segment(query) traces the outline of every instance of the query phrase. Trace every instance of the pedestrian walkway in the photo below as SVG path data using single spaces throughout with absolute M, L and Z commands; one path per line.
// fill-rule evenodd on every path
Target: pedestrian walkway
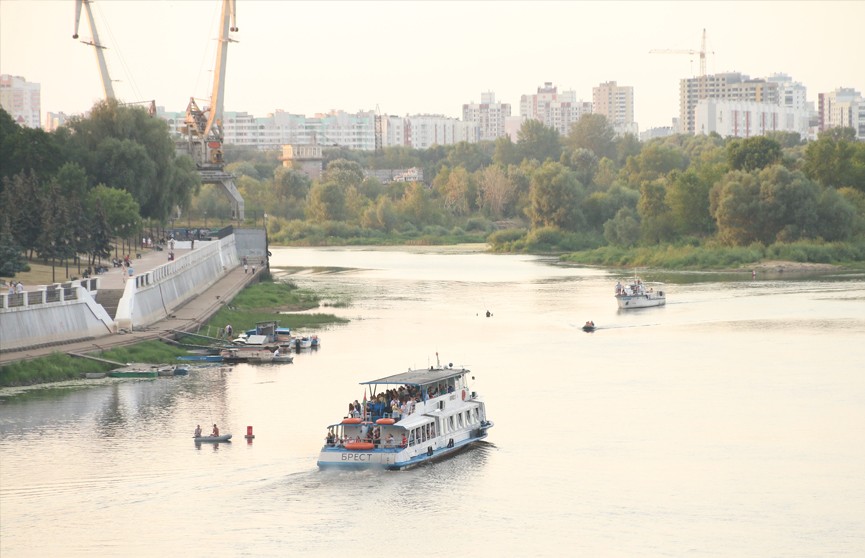
M 178 308 L 168 317 L 145 328 L 128 333 L 119 333 L 90 340 L 0 353 L 0 366 L 19 361 L 42 357 L 59 352 L 66 353 L 70 352 L 83 353 L 104 350 L 109 348 L 137 343 L 142 341 L 171 336 L 174 331 L 195 331 L 224 305 L 246 286 L 257 279 L 257 275 L 245 274 L 242 266 L 238 266 L 227 273 L 208 289 L 198 294 Z M 142 258 L 133 260 L 133 270 L 136 275 L 153 269 L 167 262 L 167 252 L 152 251 L 147 253 L 142 253 Z M 99 276 L 103 278 L 101 289 L 123 289 L 123 278 L 119 267 Z M 175 250 L 176 258 L 190 250 Z M 104 281 L 107 275 L 110 282 Z
M 130 261 L 134 275 L 140 275 L 156 268 L 164 264 L 168 263 L 168 250 L 158 251 L 154 249 L 140 250 L 141 258 L 131 258 Z M 121 289 L 125 288 L 125 282 L 128 277 L 127 267 L 115 267 L 110 269 L 105 273 L 98 275 L 101 282 L 100 288 L 108 290 Z M 187 249 L 174 249 L 175 260 L 192 250 Z M 202 243 L 201 246 L 206 245 Z

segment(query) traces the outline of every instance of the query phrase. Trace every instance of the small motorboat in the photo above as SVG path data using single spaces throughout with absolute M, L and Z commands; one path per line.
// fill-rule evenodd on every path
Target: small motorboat
M 582 330 L 586 332 L 594 332 L 596 328 L 596 327 L 593 321 L 588 321 L 582 326 Z
M 223 442 L 229 442 L 232 436 L 231 434 L 224 434 L 219 436 L 203 436 L 193 437 L 196 444 L 206 442 L 206 443 Z

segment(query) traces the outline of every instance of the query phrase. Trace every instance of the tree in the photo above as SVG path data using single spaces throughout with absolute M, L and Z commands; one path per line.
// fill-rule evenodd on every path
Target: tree
M 533 227 L 537 228 L 547 226 L 557 227 L 564 230 L 575 231 L 579 230 L 585 226 L 585 219 L 580 208 L 581 203 L 585 194 L 584 189 L 570 170 L 557 162 L 547 161 L 531 177 L 529 216 Z
M 489 165 L 492 161 L 492 153 L 494 146 L 493 142 L 471 143 L 463 141 L 451 146 L 450 145 L 446 160 L 451 168 L 461 167 L 470 172 L 474 172 Z
M 599 159 L 592 151 L 584 148 L 578 148 L 571 151 L 563 163 L 572 169 L 580 183 L 587 187 L 592 184 L 599 167 Z M 563 159 L 565 158 L 563 153 Z
M 757 136 L 748 138 L 732 140 L 727 146 L 727 156 L 730 169 L 748 171 L 759 170 L 779 162 L 781 158 L 781 145 L 776 141 L 763 136 Z
M 616 213 L 613 219 L 606 221 L 603 227 L 605 240 L 612 245 L 617 245 L 625 247 L 631 247 L 636 243 L 640 236 L 640 223 L 637 215 L 635 211 L 628 207 L 622 207 Z
M 667 145 L 660 142 L 651 142 L 641 150 L 639 155 L 628 159 L 624 171 L 631 186 L 637 188 L 644 184 L 664 177 L 674 170 L 684 170 L 688 165 L 687 158 L 680 147 Z
M 109 235 L 125 237 L 140 228 L 140 209 L 138 204 L 129 192 L 121 189 L 111 188 L 103 184 L 98 184 L 89 194 L 87 203 L 89 207 L 95 209 L 98 205 L 104 213 Z
M 343 221 L 346 215 L 346 188 L 336 182 L 326 181 L 314 185 L 310 192 L 306 210 L 307 218 L 320 223 L 328 221 Z
M 704 236 L 712 233 L 714 229 L 714 222 L 710 210 L 709 193 L 712 187 L 713 181 L 703 179 L 692 167 L 684 172 L 675 171 L 670 174 L 667 190 L 666 202 L 669 207 L 674 226 L 677 232 L 683 235 L 694 234 Z
M 817 199 L 817 209 L 816 236 L 828 241 L 849 241 L 856 231 L 858 223 L 861 219 L 857 214 L 856 208 L 834 188 L 823 188 Z
M 311 182 L 307 174 L 285 167 L 278 167 L 274 174 L 274 188 L 279 214 L 287 218 L 302 218 L 307 197 L 311 187 Z
M 487 215 L 493 218 L 501 218 L 505 213 L 506 208 L 512 204 L 515 198 L 516 188 L 514 184 L 499 166 L 491 165 L 479 172 L 478 183 L 478 205 Z
M 33 173 L 18 173 L 10 179 L 4 177 L 3 181 L 5 185 L 3 194 L 5 198 L 3 211 L 7 213 L 13 236 L 18 244 L 28 253 L 28 257 L 32 257 L 40 234 L 40 227 L 43 211 L 44 195 L 41 187 Z
M 461 167 L 457 167 L 448 173 L 448 177 L 440 192 L 444 203 L 444 209 L 454 215 L 466 215 L 474 209 L 474 203 L 477 198 L 477 187 L 474 181 L 465 168 Z
M 603 114 L 584 114 L 579 120 L 572 125 L 569 133 L 564 142 L 567 147 L 571 150 L 583 148 L 592 151 L 600 159 L 604 157 L 615 159 L 617 155 L 614 141 L 615 132 Z
M 541 122 L 530 118 L 524 122 L 519 130 L 517 148 L 520 160 L 533 159 L 541 163 L 548 159 L 558 161 L 561 154 L 561 148 L 559 134 L 554 128 L 547 127 Z
M 0 276 L 5 277 L 14 277 L 16 273 L 27 269 L 27 262 L 23 255 L 23 250 L 20 244 L 18 244 L 11 232 L 11 226 L 8 218 L 4 215 L 0 222 Z
M 507 135 L 497 138 L 494 143 L 494 147 L 493 162 L 500 167 L 506 168 L 511 165 L 518 165 L 521 161 L 519 151 L 516 144 L 512 142 L 511 137 Z
M 640 198 L 637 208 L 641 223 L 641 235 L 644 242 L 651 244 L 670 240 L 673 236 L 673 222 L 671 210 L 666 201 L 666 180 L 662 178 L 651 182 L 644 182 L 640 188 Z
M 738 171 L 731 171 L 714 187 L 711 193 L 711 209 L 716 222 L 719 240 L 728 245 L 747 245 L 758 240 L 761 208 L 760 203 L 760 188 L 755 174 Z
M 619 185 L 615 185 L 605 192 L 593 192 L 583 202 L 583 211 L 589 227 L 599 232 L 603 232 L 606 222 L 614 218 L 620 209 L 627 208 L 635 211 L 640 198 L 639 192 L 630 188 Z
M 832 128 L 819 134 L 817 141 L 809 143 L 806 148 L 803 170 L 807 176 L 823 185 L 838 188 L 847 186 L 856 188 L 865 193 L 865 143 L 855 141 L 855 131 L 851 128 Z
M 20 173 L 33 173 L 40 177 L 47 177 L 55 172 L 62 160 L 59 148 L 55 137 L 40 129 L 19 126 L 6 111 L 0 108 L 0 178 L 13 176 Z
M 185 207 L 200 182 L 197 171 L 188 156 L 177 156 L 174 143 L 168 132 L 167 123 L 160 119 L 151 117 L 142 107 L 122 106 L 115 100 L 105 100 L 94 105 L 88 117 L 73 118 L 57 137 L 61 139 L 62 151 L 66 160 L 76 161 L 86 169 L 91 183 L 102 183 L 110 187 L 125 189 L 132 193 L 141 208 L 142 216 L 162 220 L 168 217 L 175 206 Z

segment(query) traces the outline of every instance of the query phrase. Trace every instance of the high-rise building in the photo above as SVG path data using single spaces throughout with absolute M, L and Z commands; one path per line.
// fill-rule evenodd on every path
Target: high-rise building
M 511 104 L 495 102 L 495 94 L 491 92 L 481 93 L 481 102 L 464 104 L 462 108 L 462 120 L 468 122 L 475 122 L 478 126 L 479 140 L 485 140 L 492 141 L 505 134 L 505 119 L 511 115 Z
M 592 104 L 588 102 L 578 101 L 573 90 L 558 92 L 557 87 L 553 86 L 551 82 L 545 82 L 544 87 L 537 87 L 537 93 L 532 95 L 521 95 L 520 111 L 522 118 L 538 120 L 547 126 L 555 129 L 563 136 L 568 135 L 572 124 L 578 121 L 584 114 L 592 114 Z
M 609 123 L 618 135 L 629 133 L 637 136 L 638 128 L 634 120 L 634 94 L 632 86 L 620 86 L 614 81 L 603 83 L 593 88 L 592 107 L 592 113 L 604 115 Z
M 855 129 L 857 139 L 861 141 L 865 140 L 865 101 L 861 93 L 852 88 L 839 88 L 831 92 L 818 94 L 818 125 L 819 131 L 824 131 L 834 127 L 849 127 Z
M 705 135 L 713 132 L 725 137 L 745 138 L 764 135 L 770 132 L 796 132 L 803 138 L 808 138 L 810 115 L 806 108 L 794 108 L 771 103 L 723 99 L 707 98 L 699 101 L 694 109 L 696 133 Z
M 39 128 L 41 124 L 41 89 L 39 83 L 27 82 L 23 77 L 4 74 L 0 76 L 0 105 L 19 125 L 34 128 Z
M 779 105 L 779 83 L 759 79 L 752 79 L 746 75 L 735 72 L 685 78 L 680 81 L 680 98 L 679 133 L 695 134 L 695 109 L 699 101 L 705 99 L 719 99 L 767 103 Z

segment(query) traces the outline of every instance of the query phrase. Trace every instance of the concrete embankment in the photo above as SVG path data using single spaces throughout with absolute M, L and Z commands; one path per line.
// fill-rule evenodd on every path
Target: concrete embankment
M 168 263 L 166 252 L 150 252 L 133 261 L 134 274 L 131 279 L 118 268 L 89 281 L 99 282 L 98 288 L 122 289 L 124 297 L 119 303 L 116 318 L 127 321 L 119 328 L 102 306 L 94 302 L 89 282 L 75 300 L 49 301 L 44 306 L 23 304 L 24 309 L 14 311 L 17 297 L 36 300 L 38 289 L 19 295 L 2 294 L 0 313 L 0 365 L 46 355 L 60 351 L 86 352 L 174 335 L 175 331 L 194 331 L 257 276 L 246 274 L 239 262 L 247 253 L 246 249 L 239 253 L 231 235 L 218 241 L 196 243 L 195 247 L 179 243 L 175 250 L 176 259 Z M 83 324 L 88 312 L 96 317 Z M 264 246 L 264 231 L 260 231 L 260 245 Z M 83 308 L 59 309 L 65 306 L 79 306 Z M 50 312 L 38 315 L 50 308 Z

